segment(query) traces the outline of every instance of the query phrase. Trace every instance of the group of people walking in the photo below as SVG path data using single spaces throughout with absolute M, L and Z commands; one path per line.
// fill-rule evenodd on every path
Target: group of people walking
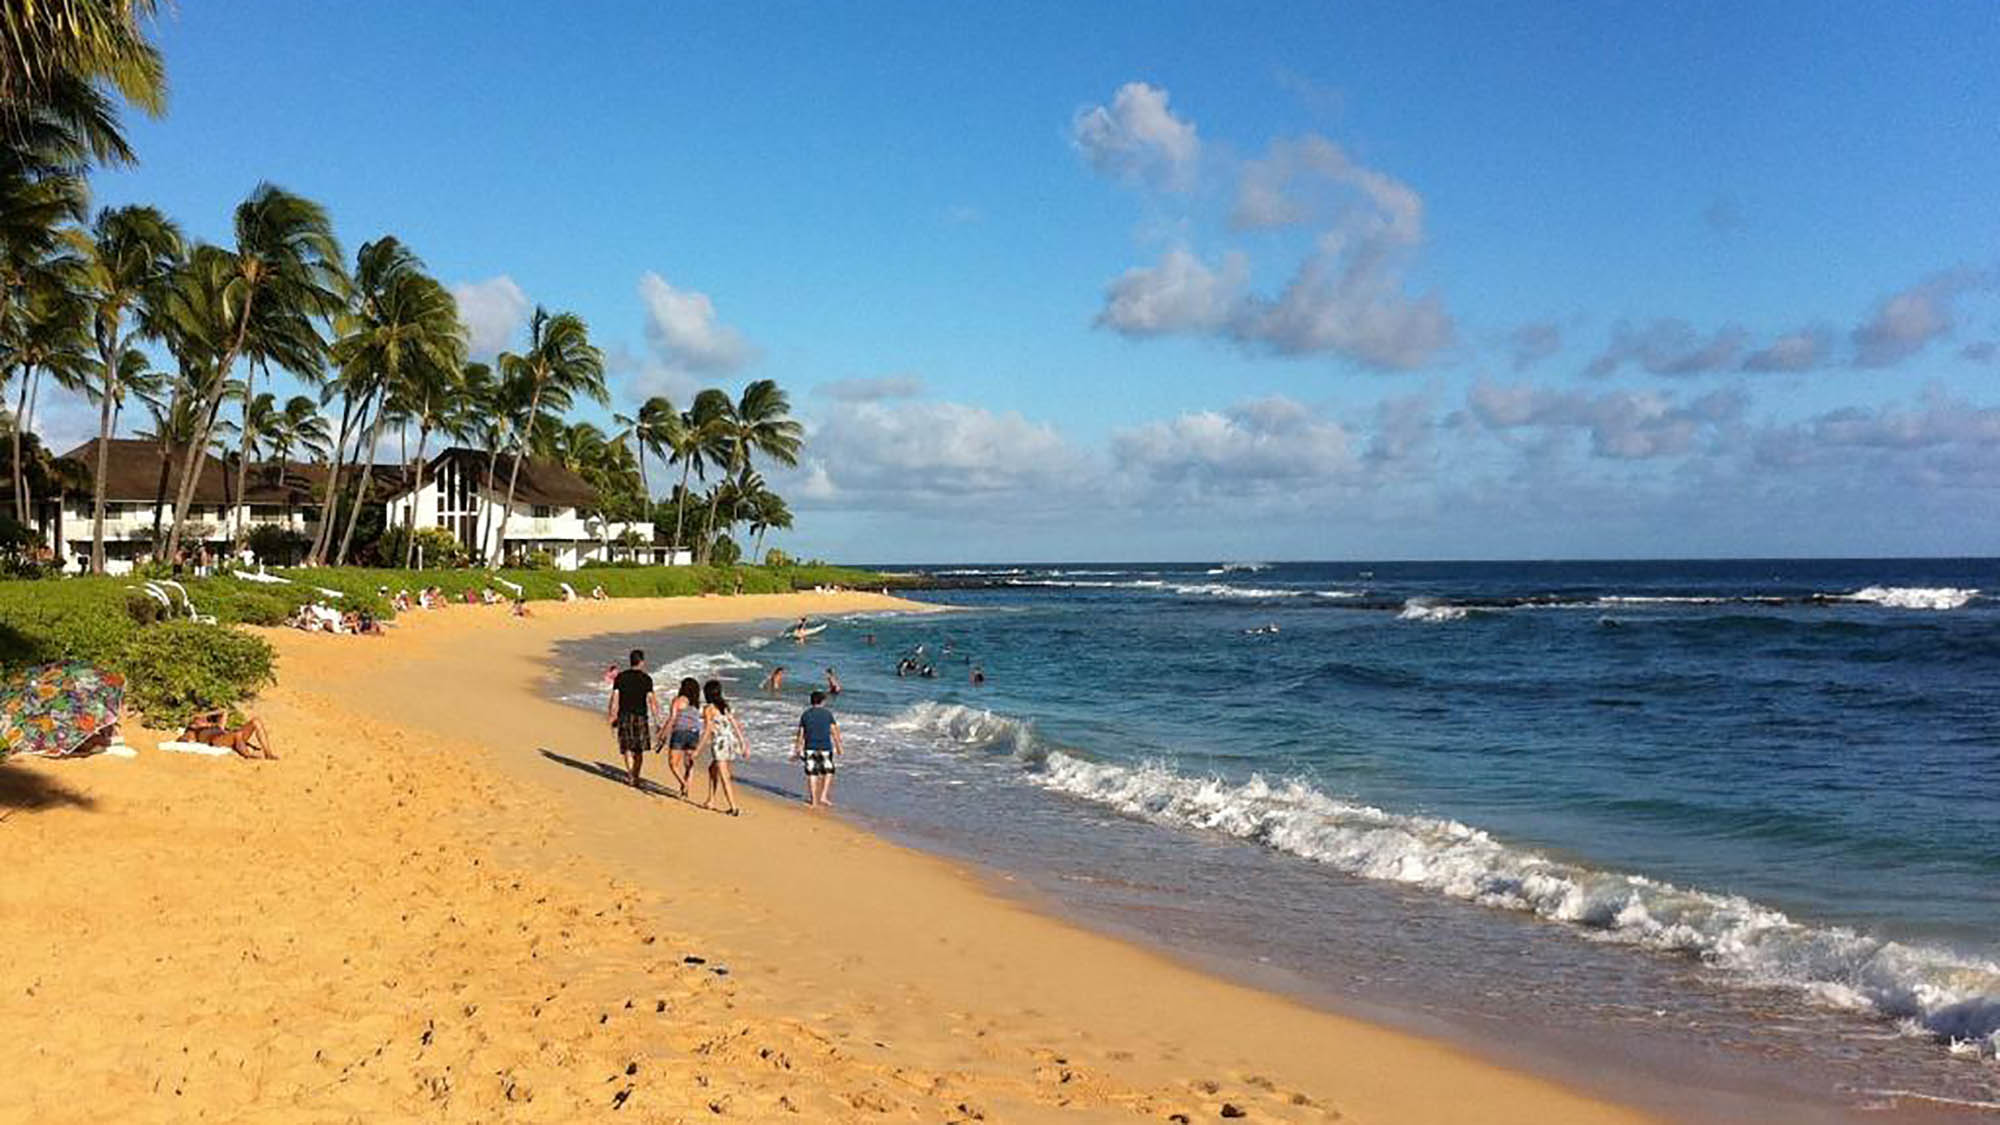
M 750 742 L 739 717 L 733 711 L 719 679 L 684 678 L 664 708 L 645 664 L 644 650 L 633 649 L 626 668 L 612 676 L 606 718 L 615 731 L 631 785 L 640 787 L 645 754 L 663 752 L 682 799 L 687 798 L 694 771 L 705 768 L 709 790 L 698 807 L 710 809 L 718 792 L 724 797 L 726 815 L 740 816 L 730 763 L 750 758 Z M 825 692 L 814 691 L 794 733 L 792 759 L 802 762 L 808 789 L 807 805 L 814 807 L 830 805 L 832 783 L 842 746 L 838 722 L 825 704 Z

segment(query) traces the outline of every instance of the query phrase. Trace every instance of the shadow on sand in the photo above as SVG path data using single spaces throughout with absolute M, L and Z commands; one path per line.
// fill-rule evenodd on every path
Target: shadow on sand
M 42 772 L 0 764 L 0 821 L 19 811 L 39 811 L 57 807 L 73 807 L 92 811 L 97 805 L 94 799 L 65 785 L 60 781 Z
M 545 759 L 614 783 L 622 787 L 630 788 L 629 778 L 624 765 L 603 761 L 585 761 L 563 755 L 544 747 L 537 750 Z M 735 785 L 791 801 L 804 801 L 804 794 L 779 785 L 746 778 L 739 774 L 734 777 Z M 642 776 L 640 789 L 647 794 L 677 800 L 684 800 L 677 791 Z M 691 800 L 706 791 L 707 779 L 698 773 L 690 784 Z

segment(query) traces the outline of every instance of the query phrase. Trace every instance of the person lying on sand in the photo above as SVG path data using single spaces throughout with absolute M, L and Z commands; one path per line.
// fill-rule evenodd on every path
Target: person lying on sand
M 517 618 L 526 618 L 531 616 L 524 599 L 518 597 L 513 600 L 511 611 L 511 615 Z
M 246 716 L 242 725 L 231 729 L 227 724 L 227 710 L 219 708 L 199 713 L 192 717 L 177 736 L 180 741 L 202 743 L 208 745 L 228 748 L 244 758 L 276 760 L 267 728 L 257 716 Z
M 600 584 L 594 586 L 590 594 L 591 600 L 606 600 L 608 596 L 603 586 Z

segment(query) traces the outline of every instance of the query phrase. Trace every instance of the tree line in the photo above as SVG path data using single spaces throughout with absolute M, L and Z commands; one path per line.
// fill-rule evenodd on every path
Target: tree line
M 610 430 L 568 417 L 581 401 L 608 403 L 604 359 L 581 316 L 535 308 L 522 350 L 477 362 L 453 295 L 397 237 L 364 242 L 349 264 L 323 205 L 277 186 L 261 183 L 233 211 L 230 239 L 218 244 L 191 239 L 161 210 L 142 204 L 90 210 L 87 177 L 94 167 L 135 162 L 119 118 L 120 102 L 156 115 L 164 106 L 164 67 L 144 28 L 156 11 L 152 0 L 5 1 L 0 19 L 0 393 L 14 396 L 7 424 L 15 517 L 28 521 L 38 485 L 56 474 L 28 427 L 44 382 L 81 393 L 99 408 L 89 567 L 103 572 L 109 442 L 127 409 L 143 408 L 159 466 L 152 544 L 157 557 L 175 558 L 199 527 L 189 513 L 208 458 L 220 460 L 231 496 L 244 496 L 253 462 L 263 459 L 281 488 L 293 463 L 318 465 L 320 519 L 303 556 L 309 565 L 342 565 L 355 557 L 364 511 L 381 503 L 375 466 L 385 435 L 397 442 L 402 484 L 421 490 L 432 441 L 476 448 L 485 455 L 484 490 L 504 497 L 495 542 L 505 544 L 524 457 L 548 459 L 574 470 L 597 491 L 596 515 L 609 522 L 652 519 L 663 532 L 670 508 L 673 548 L 691 547 L 699 563 L 738 550 L 731 536 L 740 524 L 756 536 L 793 525 L 789 508 L 756 471 L 759 461 L 796 465 L 803 434 L 784 391 L 772 380 L 753 381 L 738 395 L 706 388 L 683 407 L 660 395 L 648 398 Z M 653 501 L 648 459 L 679 475 L 664 504 Z M 312 391 L 280 400 L 270 388 L 273 370 L 287 372 Z M 406 567 L 415 549 L 412 505 L 397 541 Z M 230 539 L 248 537 L 240 502 Z M 146 343 L 172 360 L 160 371 Z

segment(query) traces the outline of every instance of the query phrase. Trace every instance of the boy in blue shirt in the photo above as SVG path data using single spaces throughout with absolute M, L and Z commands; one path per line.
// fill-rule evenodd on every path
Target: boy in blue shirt
M 842 752 L 841 732 L 833 712 L 825 706 L 826 693 L 815 689 L 810 695 L 810 707 L 801 715 L 795 734 L 793 759 L 802 761 L 808 789 L 808 807 L 829 807 L 831 790 L 836 770 L 835 760 Z

